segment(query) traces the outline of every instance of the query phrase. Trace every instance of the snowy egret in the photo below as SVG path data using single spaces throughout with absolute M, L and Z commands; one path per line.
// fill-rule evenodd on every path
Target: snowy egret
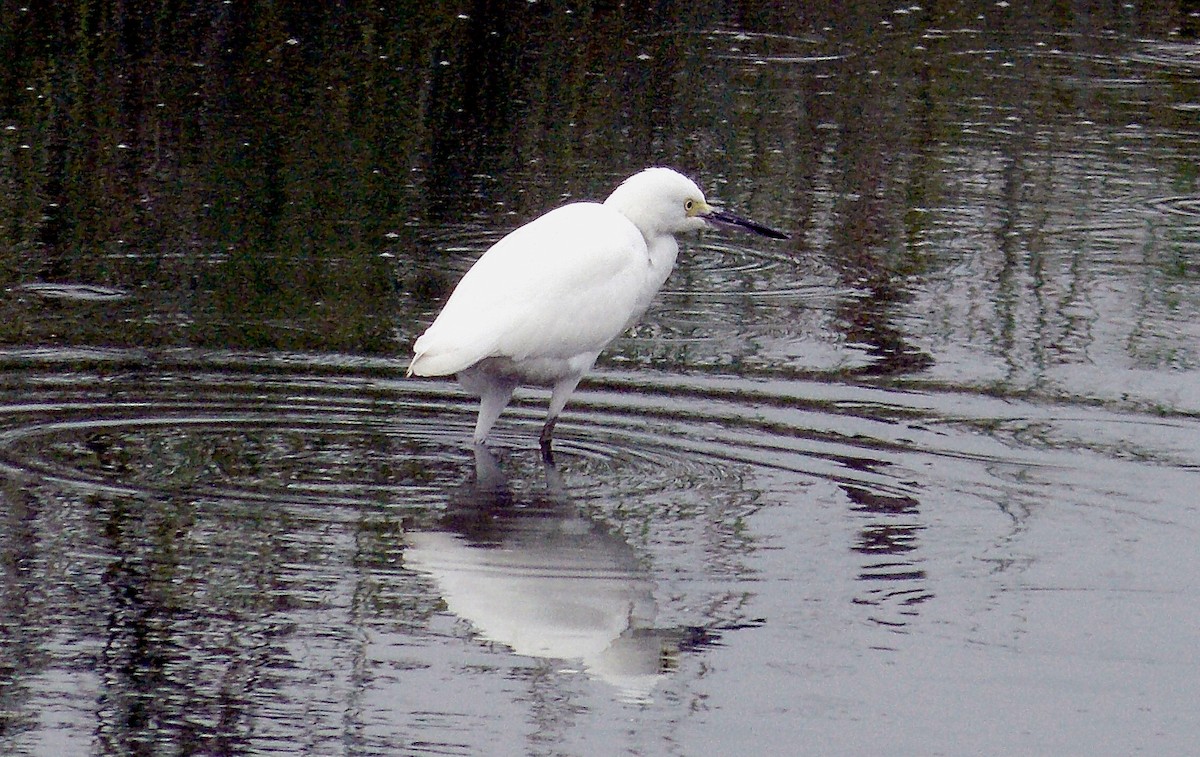
M 507 235 L 487 250 L 462 278 L 435 320 L 416 342 L 407 375 L 436 376 L 455 374 L 465 390 L 481 398 L 473 442 L 481 446 L 519 384 L 548 385 L 552 390 L 540 441 L 543 457 L 550 462 L 553 427 L 572 392 L 602 350 L 639 320 L 675 265 L 678 249 L 675 234 L 702 229 L 709 223 L 740 227 L 771 238 L 787 239 L 785 234 L 710 206 L 695 182 L 669 168 L 657 167 L 643 170 L 622 182 L 603 203 L 573 202 L 550 211 Z

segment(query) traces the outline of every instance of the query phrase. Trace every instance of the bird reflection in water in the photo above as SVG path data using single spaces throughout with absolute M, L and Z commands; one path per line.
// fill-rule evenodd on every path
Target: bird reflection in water
M 431 578 L 450 611 L 471 623 L 482 638 L 508 646 L 519 655 L 579 663 L 587 674 L 618 689 L 624 699 L 646 701 L 661 680 L 677 667 L 681 652 L 712 645 L 718 637 L 713 631 L 695 627 L 658 628 L 654 625 L 657 612 L 651 577 L 630 544 L 603 524 L 589 517 L 567 497 L 560 471 L 545 465 L 545 491 L 516 494 L 490 451 L 476 445 L 476 475 L 450 504 L 440 523 L 445 530 L 407 533 L 405 566 Z

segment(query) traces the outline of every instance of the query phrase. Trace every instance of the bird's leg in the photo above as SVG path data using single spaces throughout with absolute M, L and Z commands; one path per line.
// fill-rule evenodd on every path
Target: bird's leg
M 554 385 L 549 404 L 547 418 L 542 430 L 539 441 L 543 459 L 547 464 L 553 464 L 553 457 L 551 447 L 553 430 L 558 418 L 568 399 L 582 377 L 581 374 L 564 378 Z
M 539 438 L 539 443 L 543 461 L 548 465 L 554 465 L 554 460 L 552 450 L 552 434 L 557 418 L 549 418 L 544 425 Z
M 516 386 L 516 382 L 504 379 L 491 378 L 478 386 L 480 397 L 480 407 L 473 437 L 474 443 L 478 445 L 485 441 L 492 427 L 505 407 L 510 401 Z

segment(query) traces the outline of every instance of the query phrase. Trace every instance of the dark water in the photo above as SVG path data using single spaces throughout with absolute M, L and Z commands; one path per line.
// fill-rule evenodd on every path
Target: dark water
M 752 3 L 587 5 L 526 3 L 314 9 L 302 4 L 48 4 L 4 7 L 0 35 L 0 640 L 0 754 L 1185 754 L 1200 737 L 1200 171 L 1200 10 L 1195 3 L 1132 5 L 965 3 L 786 9 Z M 546 397 L 526 392 L 498 424 L 493 455 L 475 457 L 467 443 L 476 408 L 451 382 L 403 379 L 408 350 L 459 275 L 499 235 L 566 199 L 603 197 L 623 177 L 649 164 L 671 164 L 693 175 L 713 199 L 793 234 L 790 243 L 712 234 L 693 240 L 646 320 L 607 352 L 558 425 L 558 468 L 541 465 L 535 444 Z

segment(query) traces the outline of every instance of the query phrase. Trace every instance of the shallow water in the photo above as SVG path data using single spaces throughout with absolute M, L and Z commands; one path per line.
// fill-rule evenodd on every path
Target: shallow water
M 0 454 L 7 502 L 9 707 L 13 745 L 34 752 L 111 751 L 188 744 L 202 751 L 416 752 L 573 751 L 737 752 L 750 742 L 786 752 L 796 738 L 817 738 L 850 753 L 887 741 L 899 750 L 1069 750 L 1102 737 L 1112 752 L 1132 751 L 1148 740 L 1179 746 L 1193 719 L 1195 575 L 1200 421 L 1081 405 L 822 382 L 608 372 L 582 395 L 564 423 L 557 470 L 544 468 L 531 444 L 540 421 L 536 407 L 522 406 L 500 436 L 496 459 L 474 460 L 464 446 L 474 407 L 446 384 L 399 380 L 397 362 L 295 355 L 95 353 L 9 355 Z
M 1200 52 L 1188 6 L 1103 15 L 983 4 L 859 6 L 838 16 L 745 5 L 660 18 L 653 9 L 568 9 L 533 3 L 508 11 L 435 9 L 407 18 L 376 10 L 202 9 L 171 22 L 64 4 L 8 18 L 5 38 L 15 47 L 0 94 L 0 276 L 0 752 L 7 754 L 865 754 L 1185 754 L 1198 739 L 1200 491 Z M 469 448 L 475 405 L 450 382 L 403 379 L 407 350 L 461 272 L 502 233 L 566 198 L 603 196 L 619 178 L 651 162 L 680 166 L 729 207 L 793 233 L 789 243 L 714 233 L 692 241 L 644 322 L 610 348 L 557 425 L 556 468 L 542 465 L 535 445 L 546 395 L 529 390 L 501 418 L 490 454 Z

